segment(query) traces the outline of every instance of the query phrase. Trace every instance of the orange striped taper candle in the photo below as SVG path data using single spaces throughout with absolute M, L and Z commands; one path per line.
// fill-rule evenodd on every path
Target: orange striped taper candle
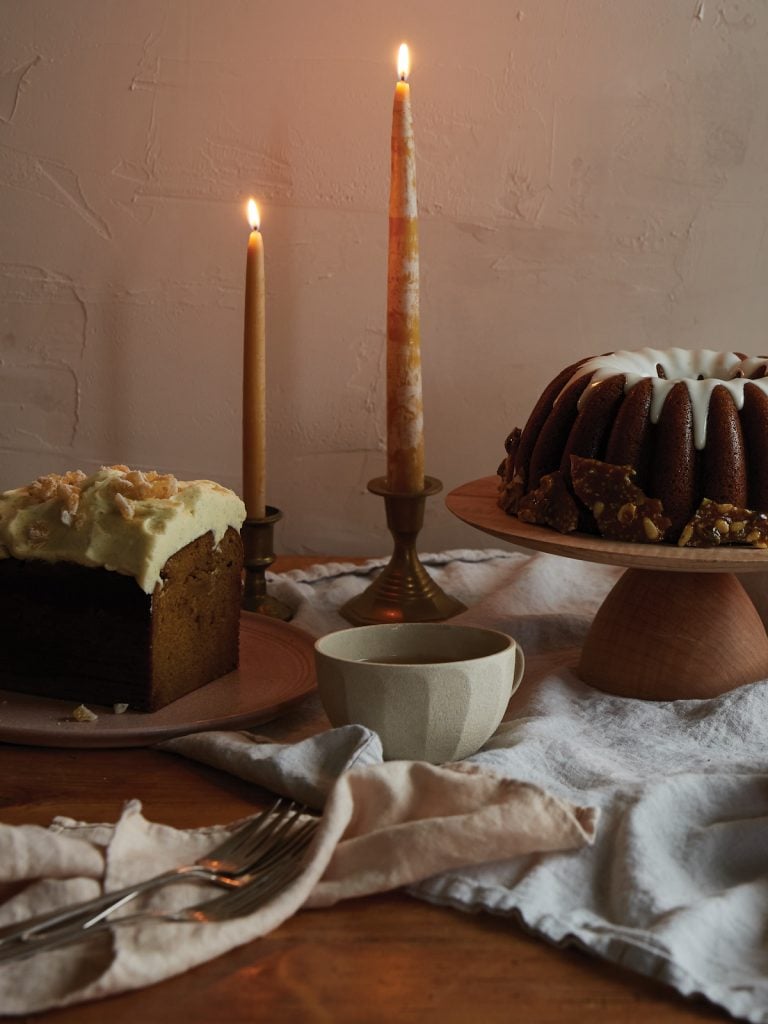
M 419 315 L 419 276 L 417 199 L 415 165 L 415 148 L 410 99 L 408 46 L 402 43 L 398 56 L 398 78 L 394 98 L 391 145 L 391 173 L 389 221 L 387 316 L 387 486 L 392 492 L 405 493 L 421 492 L 424 487 L 424 452 Z

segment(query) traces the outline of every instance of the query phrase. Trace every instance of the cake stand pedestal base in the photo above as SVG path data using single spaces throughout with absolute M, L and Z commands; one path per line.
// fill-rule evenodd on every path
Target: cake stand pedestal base
M 628 568 L 615 584 L 596 614 L 583 645 L 577 673 L 583 681 L 599 689 L 622 696 L 659 701 L 678 699 L 707 699 L 749 682 L 768 677 L 768 637 L 755 607 L 734 574 L 659 571 Z

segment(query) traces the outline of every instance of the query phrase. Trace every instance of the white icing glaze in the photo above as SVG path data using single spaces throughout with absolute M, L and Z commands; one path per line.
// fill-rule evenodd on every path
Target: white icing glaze
M 743 408 L 745 385 L 749 383 L 759 388 L 768 396 L 768 377 L 749 381 L 750 375 L 763 366 L 768 367 L 768 358 L 760 357 L 740 358 L 736 353 L 711 350 L 691 350 L 676 348 L 661 350 L 645 348 L 635 351 L 620 351 L 588 359 L 576 371 L 566 386 L 586 375 L 591 375 L 591 382 L 580 397 L 579 408 L 583 404 L 589 391 L 604 380 L 618 374 L 625 375 L 624 392 L 628 393 L 643 379 L 650 378 L 652 390 L 650 414 L 651 422 L 657 423 L 668 394 L 677 383 L 683 382 L 688 390 L 692 410 L 695 448 L 699 450 L 705 447 L 709 405 L 712 392 L 717 385 L 724 386 L 731 395 L 737 409 Z M 666 378 L 658 377 L 657 364 L 662 367 Z M 735 376 L 740 369 L 744 377 Z

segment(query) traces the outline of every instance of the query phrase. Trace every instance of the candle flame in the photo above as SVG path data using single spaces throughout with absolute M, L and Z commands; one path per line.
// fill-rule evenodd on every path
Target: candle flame
M 252 230 L 259 230 L 260 224 L 260 216 L 259 209 L 254 199 L 250 198 L 247 205 L 247 217 Z
M 398 76 L 400 80 L 407 80 L 410 70 L 410 62 L 409 49 L 407 43 L 402 43 L 399 48 L 397 63 Z

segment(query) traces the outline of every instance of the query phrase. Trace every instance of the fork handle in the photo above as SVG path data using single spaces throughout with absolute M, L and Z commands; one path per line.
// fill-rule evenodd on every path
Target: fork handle
M 220 922 L 254 912 L 301 873 L 303 853 L 311 837 L 307 834 L 305 841 L 295 846 L 287 860 L 273 865 L 268 871 L 257 876 L 243 886 L 236 885 L 232 897 L 219 897 L 180 911 L 167 913 L 140 911 L 110 920 L 103 915 L 89 927 L 82 927 L 77 924 L 65 925 L 38 935 L 27 941 L 20 941 L 0 947 L 0 964 L 75 944 L 110 931 L 115 927 L 135 923 L 140 920 L 158 918 L 178 922 L 196 923 L 200 921 Z M 178 880 L 179 875 L 166 880 L 172 882 Z
M 144 881 L 109 892 L 93 899 L 72 905 L 64 909 L 51 912 L 27 919 L 20 923 L 0 929 L 0 952 L 11 945 L 36 943 L 46 938 L 53 937 L 61 927 L 77 927 L 86 931 L 104 919 L 115 910 L 129 902 L 140 894 L 174 882 L 195 878 L 210 880 L 215 876 L 210 870 L 199 866 L 172 870 Z
M 30 956 L 39 952 L 61 948 L 78 942 L 87 940 L 96 935 L 110 931 L 115 924 L 119 924 L 122 919 L 128 921 L 129 917 L 109 921 L 103 917 L 91 927 L 85 928 L 76 923 L 62 925 L 50 931 L 38 933 L 28 940 L 19 940 L 14 943 L 8 942 L 0 947 L 0 964 Z M 131 920 L 135 915 L 130 915 Z

